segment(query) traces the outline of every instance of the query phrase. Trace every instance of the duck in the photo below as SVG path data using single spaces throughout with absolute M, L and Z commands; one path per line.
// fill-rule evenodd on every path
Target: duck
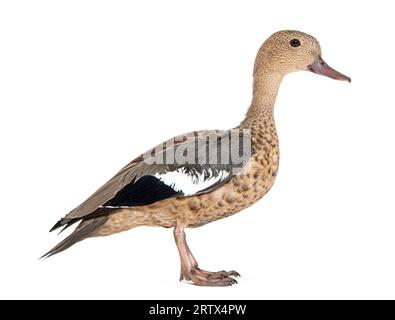
M 209 130 L 195 131 L 169 139 L 137 157 L 124 167 L 86 200 L 58 221 L 50 231 L 63 227 L 62 231 L 73 225 L 79 223 L 72 233 L 46 253 L 43 257 L 50 257 L 67 249 L 78 242 L 90 238 L 110 235 L 141 226 L 150 226 L 173 228 L 173 234 L 180 258 L 180 279 L 199 286 L 230 286 L 236 284 L 240 274 L 234 270 L 212 272 L 200 268 L 198 263 L 187 243 L 185 230 L 202 226 L 235 214 L 249 207 L 266 195 L 273 185 L 279 168 L 279 142 L 276 130 L 274 115 L 274 106 L 281 82 L 287 74 L 299 71 L 307 71 L 334 79 L 351 82 L 350 78 L 330 67 L 323 59 L 320 45 L 317 39 L 306 33 L 294 30 L 284 30 L 272 34 L 259 48 L 254 65 L 252 99 L 245 117 L 238 126 L 228 130 Z

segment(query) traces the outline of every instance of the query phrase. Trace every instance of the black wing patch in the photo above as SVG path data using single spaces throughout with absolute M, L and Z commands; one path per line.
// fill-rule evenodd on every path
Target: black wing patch
M 141 206 L 147 205 L 168 198 L 176 196 L 183 196 L 183 192 L 178 192 L 155 177 L 150 175 L 142 177 L 135 182 L 131 182 L 122 189 L 111 199 L 105 203 L 102 207 Z
M 134 182 L 131 182 L 123 188 L 111 199 L 84 218 L 92 218 L 100 216 L 104 214 L 110 213 L 120 207 L 143 206 L 172 197 L 179 196 L 183 196 L 184 194 L 175 190 L 158 179 L 151 175 L 147 175 Z M 67 219 L 62 218 L 54 225 L 50 231 L 52 231 L 64 225 L 63 231 L 75 223 L 81 220 L 81 218 Z

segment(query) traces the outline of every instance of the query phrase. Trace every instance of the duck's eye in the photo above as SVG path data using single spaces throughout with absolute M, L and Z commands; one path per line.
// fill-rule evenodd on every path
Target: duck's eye
M 290 45 L 293 47 L 299 47 L 301 44 L 299 40 L 297 39 L 293 39 L 290 41 Z

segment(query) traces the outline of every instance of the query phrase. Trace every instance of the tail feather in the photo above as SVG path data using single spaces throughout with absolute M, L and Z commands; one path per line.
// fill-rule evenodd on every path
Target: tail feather
M 53 248 L 46 253 L 40 258 L 47 258 L 51 256 L 61 252 L 67 249 L 76 243 L 86 238 L 95 230 L 106 222 L 108 216 L 103 216 L 99 217 L 85 220 L 83 220 L 73 232 L 72 234 L 67 237 Z
M 51 232 L 59 228 L 63 225 L 62 220 L 62 219 L 60 220 L 51 228 L 49 232 Z
M 62 226 L 64 227 L 59 231 L 58 235 L 60 234 L 71 226 L 75 224 L 77 222 L 82 220 L 74 219 L 76 220 L 72 220 L 68 223 Z M 50 232 L 53 231 L 52 229 Z
M 66 217 L 60 219 L 49 231 L 50 232 L 51 232 L 61 227 L 63 227 L 63 228 L 59 233 L 63 232 L 66 229 L 75 223 L 79 221 L 83 218 L 78 218 L 70 219 Z M 94 211 L 87 216 L 87 218 L 91 218 L 103 215 L 104 214 L 109 213 L 114 211 L 114 207 L 99 207 Z

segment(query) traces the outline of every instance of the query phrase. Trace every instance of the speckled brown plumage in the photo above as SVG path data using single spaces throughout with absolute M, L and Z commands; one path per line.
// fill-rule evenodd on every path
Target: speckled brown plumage
M 252 205 L 264 196 L 271 188 L 277 175 L 279 164 L 279 145 L 274 118 L 274 105 L 282 79 L 286 74 L 296 71 L 307 70 L 336 79 L 351 81 L 347 77 L 330 68 L 322 59 L 320 45 L 314 37 L 298 31 L 282 31 L 272 35 L 260 48 L 255 61 L 253 77 L 253 98 L 245 118 L 237 129 L 237 133 L 247 128 L 250 133 L 251 154 L 247 164 L 243 166 L 241 170 L 207 189 L 190 196 L 178 193 L 168 187 L 160 187 L 167 192 L 161 198 L 147 197 L 139 191 L 139 198 L 135 205 L 127 206 L 112 206 L 119 201 L 127 201 L 128 191 L 120 192 L 130 184 L 134 186 L 135 181 L 147 175 L 154 176 L 170 169 L 165 166 L 147 165 L 143 160 L 143 156 L 137 157 L 83 203 L 59 221 L 53 229 L 63 226 L 67 227 L 78 221 L 83 220 L 71 235 L 46 254 L 55 254 L 66 249 L 76 242 L 89 237 L 105 236 L 124 231 L 139 226 L 157 226 L 174 229 L 174 237 L 180 254 L 181 264 L 181 279 L 189 280 L 198 285 L 217 286 L 225 286 L 237 283 L 232 277 L 239 275 L 234 271 L 211 272 L 200 269 L 187 244 L 184 229 L 190 227 L 198 227 L 234 214 Z M 205 137 L 213 136 L 221 139 L 228 135 L 228 131 L 201 131 L 184 138 L 175 145 L 184 145 L 196 142 L 205 143 Z M 217 166 L 213 170 L 225 170 L 223 166 Z M 144 183 L 153 183 L 146 179 Z
M 156 203 L 146 206 L 127 209 L 122 209 L 110 215 L 106 223 L 95 232 L 93 236 L 101 236 L 123 231 L 138 226 L 158 226 L 170 228 L 176 225 L 177 220 L 181 221 L 186 227 L 197 227 L 234 214 L 253 204 L 265 195 L 270 189 L 274 182 L 278 167 L 279 154 L 277 143 L 272 140 L 270 140 L 264 144 L 265 147 L 254 154 L 247 169 L 249 173 L 241 173 L 228 182 L 222 187 L 209 193 L 191 197 L 176 198 L 166 199 Z M 275 132 L 271 139 L 277 140 Z

